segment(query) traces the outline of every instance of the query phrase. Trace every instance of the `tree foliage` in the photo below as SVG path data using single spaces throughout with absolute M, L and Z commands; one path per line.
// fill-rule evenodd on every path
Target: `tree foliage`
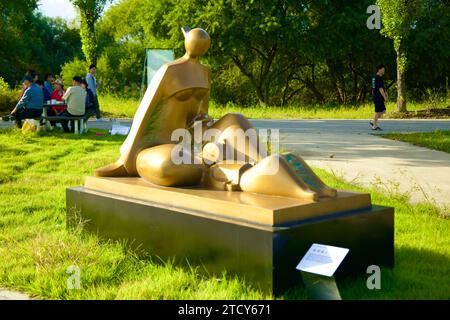
M 439 93 L 448 90 L 446 87 L 450 73 L 450 5 L 448 1 L 434 0 L 436 1 L 426 1 L 421 12 L 420 18 L 415 25 L 414 31 L 408 36 L 408 74 L 410 74 L 407 80 L 408 87 L 410 88 L 409 93 L 416 99 L 421 97 L 429 90 L 433 90 Z
M 398 93 L 397 98 L 397 111 L 404 112 L 406 111 L 406 82 L 405 75 L 407 68 L 407 52 L 406 43 L 409 35 L 414 30 L 419 19 L 423 3 L 423 0 L 377 0 L 377 1 L 382 13 L 383 28 L 381 32 L 393 40 L 394 48 L 396 52 L 397 58 L 396 62 L 397 66 L 397 89 Z
M 66 87 L 71 85 L 74 76 L 79 76 L 83 78 L 87 74 L 88 70 L 88 66 L 87 62 L 77 57 L 73 60 L 65 63 L 61 68 L 61 73 L 60 75 Z
M 386 65 L 385 83 L 391 96 L 397 88 L 400 103 L 406 102 L 406 95 L 419 99 L 431 91 L 446 92 L 450 67 L 450 13 L 448 0 L 380 0 L 383 30 L 369 30 L 366 26 L 368 6 L 373 4 L 372 0 L 349 1 L 345 0 L 194 0 L 187 1 L 169 0 L 120 0 L 103 13 L 107 0 L 71 0 L 80 10 L 83 51 L 87 61 L 80 60 L 81 52 L 80 35 L 61 21 L 42 17 L 36 10 L 36 0 L 2 0 L 0 4 L 1 13 L 0 20 L 0 75 L 11 83 L 31 67 L 42 73 L 48 70 L 58 73 L 60 65 L 64 65 L 64 77 L 69 79 L 77 73 L 84 73 L 87 64 L 98 60 L 98 77 L 102 82 L 101 91 L 115 94 L 138 96 L 142 74 L 145 48 L 174 48 L 177 57 L 184 54 L 182 26 L 202 27 L 210 33 L 212 40 L 211 50 L 201 59 L 213 69 L 212 98 L 221 105 L 230 102 L 246 105 L 257 103 L 275 105 L 302 103 L 359 103 L 371 100 L 371 79 L 376 65 L 382 63 Z
M 96 63 L 98 55 L 97 43 L 97 39 L 95 31 L 95 24 L 99 19 L 106 5 L 111 0 L 70 0 L 78 9 L 80 14 L 80 33 L 82 45 L 82 49 L 86 59 L 90 63 Z
M 204 60 L 213 67 L 213 97 L 223 104 L 228 100 L 243 103 L 259 102 L 263 104 L 274 104 L 283 105 L 298 99 L 320 102 L 335 100 L 342 103 L 364 101 L 370 91 L 370 78 L 374 67 L 381 60 L 392 60 L 392 52 L 387 41 L 376 32 L 371 32 L 364 26 L 367 16 L 365 12 L 370 0 L 355 4 L 344 0 L 328 1 L 282 0 L 274 1 L 270 0 L 250 1 L 196 0 L 180 2 L 173 0 L 125 0 L 109 9 L 100 23 L 101 36 L 109 46 L 122 46 L 126 42 L 138 43 L 142 47 L 173 47 L 179 57 L 183 52 L 183 36 L 179 28 L 185 25 L 205 28 L 212 36 L 212 47 Z M 374 45 L 382 49 L 378 52 L 373 50 Z
M 36 10 L 36 1 L 24 0 L 1 0 L 0 5 L 0 52 L 0 76 L 11 85 L 17 84 L 28 69 L 34 69 L 41 75 L 46 72 L 59 73 L 61 64 L 81 54 L 81 48 L 78 30 L 72 29 L 63 20 L 44 17 Z

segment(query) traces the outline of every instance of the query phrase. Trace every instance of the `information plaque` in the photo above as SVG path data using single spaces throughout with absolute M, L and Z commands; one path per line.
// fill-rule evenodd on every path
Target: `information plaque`
M 326 245 L 318 244 L 314 243 L 307 252 L 297 266 L 296 269 L 301 271 L 325 276 L 332 277 L 339 266 L 348 253 L 350 249 Z

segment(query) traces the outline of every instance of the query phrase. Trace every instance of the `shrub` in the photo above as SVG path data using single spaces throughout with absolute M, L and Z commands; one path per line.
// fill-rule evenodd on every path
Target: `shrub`
M 72 82 L 73 77 L 75 76 L 79 76 L 83 78 L 85 77 L 85 76 L 88 72 L 88 67 L 89 67 L 86 61 L 75 58 L 75 59 L 69 62 L 65 63 L 62 67 L 61 72 L 61 76 L 65 86 L 66 87 L 70 86 Z
M 217 104 L 226 106 L 229 102 L 242 105 L 249 105 L 256 104 L 257 100 L 253 93 L 254 89 L 251 85 L 250 81 L 244 76 L 242 74 L 236 66 L 232 66 L 228 67 L 219 67 L 213 68 L 212 73 L 213 71 L 211 90 L 211 96 Z
M 17 102 L 18 94 L 15 90 L 11 90 L 8 85 L 1 76 L 0 79 L 0 112 L 3 113 L 11 112 L 14 106 Z
M 98 89 L 101 94 L 111 94 L 119 97 L 130 98 L 139 98 L 141 84 L 144 59 L 145 58 L 143 45 L 136 43 L 125 43 L 106 48 L 99 58 L 97 66 L 98 72 L 97 79 L 101 84 Z

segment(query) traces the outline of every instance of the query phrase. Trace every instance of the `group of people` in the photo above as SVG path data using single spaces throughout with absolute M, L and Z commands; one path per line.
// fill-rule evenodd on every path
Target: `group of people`
M 53 80 L 53 75 L 49 73 L 45 75 L 44 80 L 40 80 L 35 72 L 31 71 L 23 78 L 23 86 L 19 101 L 8 117 L 10 119 L 14 118 L 18 127 L 22 128 L 22 120 L 37 118 L 41 117 L 44 103 L 51 100 L 64 101 L 67 106 L 52 106 L 48 113 L 49 116 L 60 116 L 66 118 L 84 116 L 89 117 L 95 115 L 98 121 L 102 121 L 97 93 L 96 68 L 96 64 L 91 64 L 84 80 L 78 76 L 73 77 L 72 85 L 65 92 L 63 82 L 59 79 Z M 382 78 L 385 72 L 385 65 L 379 65 L 376 69 L 376 73 L 372 79 L 372 91 L 375 107 L 375 113 L 370 125 L 372 130 L 382 130 L 378 125 L 378 121 L 386 111 L 385 102 L 388 99 Z M 73 122 L 69 128 L 69 120 L 59 120 L 65 132 L 73 132 L 74 129 Z M 51 121 L 52 126 L 56 126 L 56 121 Z
M 9 115 L 10 119 L 15 119 L 17 126 L 21 129 L 23 120 L 37 118 L 41 117 L 44 103 L 52 101 L 64 102 L 60 105 L 53 104 L 46 115 L 51 116 L 58 116 L 64 118 L 57 121 L 50 121 L 52 126 L 56 126 L 56 122 L 60 122 L 65 132 L 74 132 L 73 122 L 69 118 L 83 116 L 89 117 L 95 115 L 98 121 L 102 121 L 97 93 L 96 68 L 96 64 L 90 64 L 89 71 L 84 79 L 79 76 L 73 77 L 72 86 L 65 91 L 63 81 L 59 79 L 54 80 L 51 73 L 46 74 L 43 80 L 39 79 L 37 74 L 31 70 L 23 79 L 23 86 L 19 100 L 15 107 Z

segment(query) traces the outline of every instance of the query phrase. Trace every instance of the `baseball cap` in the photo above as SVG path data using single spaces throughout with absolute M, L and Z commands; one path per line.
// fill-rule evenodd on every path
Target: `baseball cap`
M 23 77 L 22 82 L 26 81 L 27 80 L 31 82 L 33 82 L 33 78 L 29 75 L 27 75 Z

